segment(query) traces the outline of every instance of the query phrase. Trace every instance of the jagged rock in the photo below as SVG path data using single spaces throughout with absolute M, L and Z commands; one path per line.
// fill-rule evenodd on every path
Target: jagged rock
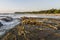
M 35 21 L 35 19 L 32 20 L 31 18 L 25 18 L 25 19 L 23 19 L 23 21 L 22 21 L 23 23 L 20 24 L 20 25 L 17 26 L 17 27 L 10 30 L 3 38 L 4 40 L 60 40 L 60 31 L 57 30 L 60 30 L 60 28 L 59 29 L 56 29 L 57 27 L 54 26 L 55 25 L 54 22 L 53 25 L 49 23 L 44 23 L 45 22 L 41 23 L 41 22 Z M 26 19 L 26 20 L 25 19 Z M 52 20 L 51 20 L 52 21 Z M 47 21 L 48 22 L 48 21 Z
M 0 27 L 3 26 L 3 25 L 0 21 Z
M 2 20 L 8 22 L 9 22 L 13 20 L 13 18 L 9 17 L 7 17 L 0 20 Z

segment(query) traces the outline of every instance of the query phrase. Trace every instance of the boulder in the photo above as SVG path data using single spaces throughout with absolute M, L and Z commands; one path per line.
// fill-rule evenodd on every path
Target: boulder
M 3 25 L 0 21 L 0 27 L 3 26 Z
M 3 18 L 2 20 L 8 22 L 10 22 L 14 19 L 10 17 L 5 17 L 7 18 Z

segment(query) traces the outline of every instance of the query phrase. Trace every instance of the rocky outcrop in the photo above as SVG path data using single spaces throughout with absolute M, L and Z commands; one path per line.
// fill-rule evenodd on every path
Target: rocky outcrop
M 5 17 L 7 18 L 0 19 L 7 22 L 10 22 L 14 19 L 10 17 Z
M 25 19 L 22 19 L 21 21 L 22 23 L 17 26 L 9 31 L 10 32 L 6 33 L 2 39 L 3 40 L 60 40 L 60 32 L 58 28 L 58 25 L 57 27 L 48 23 L 42 22 L 38 22 L 37 20 L 29 18 Z M 40 20 L 40 19 L 39 18 L 39 20 Z M 51 21 L 52 21 L 52 20 L 51 19 Z M 48 22 L 48 21 L 47 20 L 47 22 Z
M 3 25 L 0 21 L 0 27 L 3 26 Z

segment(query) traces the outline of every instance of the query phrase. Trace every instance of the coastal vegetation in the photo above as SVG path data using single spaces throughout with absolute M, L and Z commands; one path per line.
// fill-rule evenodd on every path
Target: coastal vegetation
M 49 10 L 44 10 L 38 11 L 26 12 L 15 12 L 15 14 L 60 14 L 60 9 L 55 9 L 53 8 Z

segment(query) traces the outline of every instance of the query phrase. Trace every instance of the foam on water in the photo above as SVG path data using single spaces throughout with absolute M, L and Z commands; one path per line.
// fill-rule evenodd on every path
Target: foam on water
M 0 35 L 2 35 L 7 31 L 13 28 L 20 23 L 19 20 L 16 19 L 11 22 L 5 22 L 1 20 L 0 21 L 3 25 L 4 26 L 0 27 Z

